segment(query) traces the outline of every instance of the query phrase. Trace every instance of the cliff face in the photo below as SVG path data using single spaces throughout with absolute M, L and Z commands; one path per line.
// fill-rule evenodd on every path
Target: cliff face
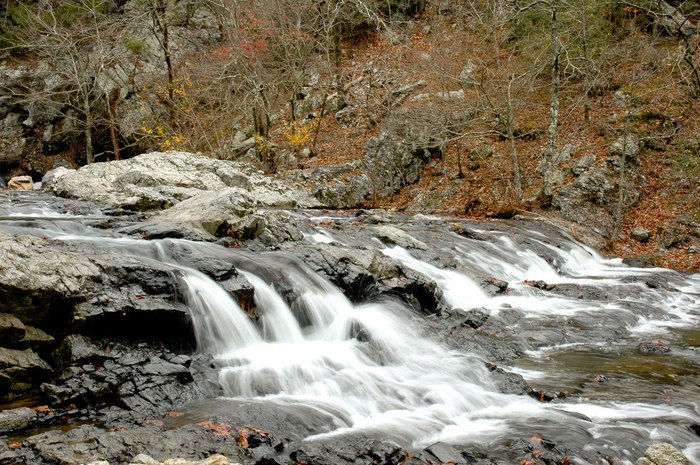
M 473 1 L 470 9 L 443 2 L 364 2 L 365 9 L 306 4 L 305 0 L 258 0 L 236 10 L 222 2 L 97 2 L 88 10 L 84 3 L 63 2 L 61 6 L 32 3 L 8 6 L 3 18 L 5 55 L 0 72 L 0 176 L 29 174 L 38 182 L 49 169 L 133 156 L 146 151 L 180 149 L 226 159 L 240 159 L 301 182 L 324 204 L 333 208 L 378 206 L 409 211 L 497 218 L 532 213 L 575 223 L 598 246 L 619 255 L 639 257 L 653 263 L 695 270 L 700 264 L 698 175 L 700 171 L 699 53 L 696 3 L 649 2 L 643 9 L 603 2 L 561 6 L 554 23 L 547 1 L 527 10 L 498 0 Z M 555 189 L 550 199 L 541 197 L 545 173 Z M 556 63 L 551 44 L 555 25 L 559 46 Z M 558 92 L 553 93 L 553 75 L 558 76 Z M 541 163 L 546 152 L 551 163 Z

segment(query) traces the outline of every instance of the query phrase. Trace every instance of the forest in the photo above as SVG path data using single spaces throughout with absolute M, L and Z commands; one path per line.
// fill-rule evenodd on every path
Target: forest
M 316 186 L 316 196 L 339 208 L 378 207 L 476 217 L 508 218 L 520 214 L 562 218 L 596 234 L 596 246 L 650 263 L 694 270 L 700 265 L 699 233 L 700 209 L 700 117 L 697 102 L 700 95 L 700 6 L 697 1 L 509 0 L 426 1 L 422 0 L 126 0 L 7 1 L 1 7 L 0 45 L 3 63 L 0 69 L 0 170 L 5 177 L 26 174 L 38 181 L 51 168 L 126 158 L 152 151 L 181 150 L 227 160 L 246 160 L 267 172 Z

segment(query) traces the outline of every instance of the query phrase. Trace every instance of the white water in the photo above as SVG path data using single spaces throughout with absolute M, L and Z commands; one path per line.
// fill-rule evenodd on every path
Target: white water
M 468 436 L 471 440 L 493 438 L 507 431 L 509 419 L 523 414 L 544 416 L 545 406 L 529 398 L 496 393 L 483 362 L 465 354 L 449 351 L 421 336 L 407 317 L 406 310 L 389 303 L 354 306 L 334 288 L 308 288 L 302 294 L 315 313 L 325 309 L 328 315 L 307 328 L 303 336 L 289 308 L 270 285 L 247 271 L 246 274 L 258 294 L 257 302 L 264 322 L 255 342 L 216 352 L 216 359 L 221 368 L 219 380 L 228 396 L 239 399 L 263 399 L 280 403 L 310 405 L 332 419 L 334 430 L 318 434 L 315 438 L 355 431 L 375 431 L 418 446 L 425 446 L 437 440 L 459 441 Z M 212 313 L 228 315 L 232 310 L 230 303 L 223 299 L 207 306 Z M 293 276 L 295 282 L 308 282 L 303 275 Z M 224 340 L 212 342 L 212 347 L 224 347 Z M 222 334 L 212 332 L 209 338 L 218 339 Z
M 215 353 L 221 367 L 219 380 L 227 396 L 237 399 L 310 407 L 331 421 L 332 427 L 313 436 L 309 440 L 354 432 L 375 433 L 415 447 L 425 447 L 437 441 L 457 444 L 493 441 L 516 432 L 566 425 L 565 430 L 584 431 L 603 440 L 615 432 L 633 429 L 641 437 L 651 438 L 659 434 L 678 435 L 679 429 L 666 423 L 693 423 L 699 419 L 698 409 L 639 403 L 613 403 L 595 404 L 588 401 L 544 404 L 527 397 L 498 393 L 482 361 L 468 354 L 450 351 L 422 336 L 414 324 L 409 311 L 392 302 L 353 306 L 335 287 L 290 268 L 285 273 L 300 294 L 311 323 L 302 329 L 298 326 L 299 312 L 293 312 L 271 284 L 249 272 L 244 273 L 255 287 L 262 324 L 255 342 Z M 484 302 L 490 299 L 468 278 L 450 270 L 441 270 L 412 258 L 404 249 L 392 248 L 384 252 L 427 274 L 438 282 L 454 304 Z M 213 313 L 228 313 L 229 305 L 222 300 L 210 308 Z M 571 344 L 548 349 L 554 351 L 575 347 Z M 589 421 L 568 412 L 586 415 Z M 687 449 L 693 452 L 695 446 L 691 442 Z
M 182 276 L 187 303 L 191 309 L 200 351 L 214 354 L 224 395 L 242 400 L 311 407 L 331 425 L 308 439 L 315 439 L 352 432 L 373 432 L 419 448 L 440 441 L 455 443 L 482 443 L 547 431 L 551 436 L 561 435 L 593 450 L 609 448 L 620 454 L 615 442 L 626 435 L 629 444 L 659 439 L 680 441 L 691 460 L 700 461 L 700 444 L 687 431 L 686 425 L 700 422 L 700 407 L 696 401 L 679 406 L 638 402 L 605 402 L 573 397 L 561 403 L 543 404 L 525 396 L 500 394 L 482 360 L 468 353 L 449 350 L 423 335 L 424 320 L 394 301 L 353 306 L 338 289 L 309 271 L 271 256 L 261 266 L 279 271 L 285 283 L 269 280 L 252 268 L 240 270 L 254 286 L 260 319 L 255 324 L 219 285 L 205 275 L 174 263 L 172 268 Z M 399 246 L 380 250 L 433 280 L 442 288 L 447 305 L 463 308 L 485 307 L 495 315 L 506 305 L 522 310 L 531 321 L 546 323 L 549 318 L 587 315 L 616 316 L 623 314 L 634 323 L 626 329 L 651 335 L 670 328 L 696 326 L 700 312 L 700 275 L 684 277 L 666 271 L 629 268 L 614 260 L 606 260 L 584 247 L 569 241 L 564 249 L 550 245 L 541 235 L 532 233 L 532 240 L 552 252 L 548 261 L 532 249 L 519 247 L 506 235 L 494 233 L 492 242 L 475 244 L 470 239 L 456 238 L 451 251 L 463 269 L 443 269 L 415 257 Z M 170 245 L 191 246 L 193 251 L 217 257 L 234 257 L 235 253 L 208 245 L 195 246 L 183 241 L 141 241 L 136 239 L 86 236 L 86 228 L 62 223 L 44 223 L 55 225 L 48 235 L 67 241 L 89 241 L 115 253 L 131 254 L 171 262 Z M 559 296 L 522 284 L 523 280 L 542 280 L 548 283 L 592 285 L 605 289 L 628 288 L 637 296 L 598 302 Z M 510 294 L 494 297 L 488 296 L 464 270 L 470 270 L 509 281 Z M 529 355 L 545 360 L 551 354 L 583 347 L 615 350 L 599 341 L 577 341 L 543 346 Z M 626 283 L 625 277 L 650 274 L 670 275 L 675 291 L 653 290 L 639 283 Z M 548 378 L 562 376 L 555 372 L 514 368 L 528 378 Z M 309 236 L 313 241 L 332 242 L 335 234 L 325 230 Z M 298 294 L 290 308 L 279 288 L 292 288 Z M 633 307 L 638 304 L 651 311 L 637 312 Z M 589 421 L 571 413 L 588 415 Z

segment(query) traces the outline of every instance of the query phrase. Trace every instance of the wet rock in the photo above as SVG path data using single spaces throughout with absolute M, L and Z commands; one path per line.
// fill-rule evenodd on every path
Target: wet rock
M 481 281 L 481 287 L 488 293 L 493 296 L 505 293 L 507 290 L 509 285 L 508 282 L 499 279 L 494 277 L 487 277 Z
M 33 190 L 34 183 L 30 176 L 16 176 L 11 178 L 7 185 L 7 188 L 13 190 L 24 190 L 29 191 Z
M 460 452 L 451 445 L 444 443 L 437 443 L 426 448 L 426 452 L 430 453 L 438 462 L 442 464 L 451 463 L 456 465 L 466 463 Z
M 171 408 L 176 404 L 197 400 L 211 392 L 204 377 L 195 378 L 189 368 L 194 364 L 193 370 L 199 372 L 202 367 L 203 360 L 195 363 L 190 357 L 175 354 L 157 346 L 141 343 L 136 346 L 122 343 L 115 343 L 111 354 L 114 358 L 89 363 L 81 361 L 65 369 L 59 378 L 50 383 L 45 383 L 40 387 L 44 396 L 52 405 L 66 405 L 70 403 L 80 406 L 118 405 L 126 410 L 145 414 Z
M 461 236 L 470 239 L 481 241 L 487 241 L 487 236 L 471 229 L 459 226 L 452 228 L 452 231 Z
M 36 422 L 38 418 L 38 413 L 31 409 L 26 407 L 18 408 L 0 411 L 0 435 L 19 432 L 28 428 Z
M 333 244 L 318 244 L 311 248 L 294 251 L 305 263 L 340 287 L 346 296 L 355 302 L 362 302 L 382 295 L 395 297 L 402 300 L 415 309 L 427 313 L 434 313 L 439 309 L 442 292 L 433 280 L 404 266 L 398 261 L 384 255 L 376 250 L 365 250 L 349 248 Z
M 286 197 L 286 202 L 303 207 L 311 207 L 318 204 L 297 187 L 284 184 L 265 176 L 250 165 L 215 159 L 183 152 L 154 152 L 125 160 L 91 164 L 76 170 L 58 168 L 47 173 L 43 180 L 43 189 L 60 196 L 92 200 L 115 209 L 128 210 L 157 210 L 167 208 L 207 191 L 217 191 L 229 188 L 256 198 L 265 204 L 272 198 Z
M 549 284 L 541 280 L 524 280 L 523 284 L 543 290 L 549 291 L 554 289 L 558 286 L 557 285 L 551 284 Z
M 427 245 L 421 241 L 417 240 L 407 233 L 393 226 L 384 225 L 371 228 L 376 234 L 376 236 L 383 244 L 394 245 L 409 249 L 429 250 L 428 249 Z
M 508 394 L 515 394 L 519 395 L 530 394 L 533 390 L 527 383 L 522 376 L 512 372 L 507 371 L 494 364 L 488 363 L 485 365 L 489 370 L 496 386 L 499 391 Z
M 689 429 L 695 433 L 696 435 L 700 436 L 700 423 L 697 423 L 690 426 L 689 425 Z
M 54 430 L 29 437 L 23 443 L 23 450 L 34 455 L 37 463 L 60 463 L 66 465 L 76 465 L 99 461 L 105 461 L 114 465 L 128 463 L 134 463 L 139 465 L 154 464 L 149 459 L 156 460 L 159 465 L 179 465 L 184 463 L 196 465 L 221 465 L 229 463 L 220 456 L 210 456 L 214 450 L 225 457 L 232 457 L 239 459 L 241 452 L 234 438 L 218 437 L 201 427 L 190 426 L 174 429 L 163 429 L 153 417 L 147 426 L 132 425 L 110 431 L 91 425 L 84 425 L 65 432 Z M 148 456 L 142 455 L 144 450 L 148 452 Z M 182 457 L 175 460 L 171 457 Z
M 53 321 L 65 315 L 70 309 L 88 283 L 99 278 L 100 269 L 84 255 L 58 250 L 41 238 L 30 236 L 14 236 L 0 231 L 0 256 L 5 257 L 0 263 L 0 291 L 4 293 L 4 297 L 0 303 L 0 310 L 17 314 L 25 324 L 44 321 Z
M 25 335 L 25 326 L 19 319 L 12 315 L 0 313 L 0 344 L 6 346 L 11 343 L 21 340 Z
M 57 366 L 64 368 L 70 365 L 89 363 L 100 363 L 107 359 L 114 357 L 100 348 L 88 338 L 80 335 L 70 335 L 63 340 L 61 344 L 52 354 L 52 358 Z
M 646 451 L 643 457 L 638 460 L 634 465 L 690 465 L 690 462 L 680 451 L 670 444 L 664 443 L 657 443 L 649 447 Z
M 467 326 L 473 328 L 478 328 L 484 325 L 484 324 L 489 317 L 489 312 L 481 309 L 473 309 L 465 312 L 465 317 L 462 322 L 462 326 Z
M 17 392 L 29 390 L 35 386 L 37 382 L 49 376 L 52 371 L 51 367 L 33 351 L 28 349 L 23 351 L 4 348 L 0 348 L 0 387 L 3 387 L 4 392 L 12 391 Z
M 645 342 L 638 345 L 638 349 L 641 354 L 648 355 L 658 355 L 667 353 L 671 350 L 669 346 L 664 343 L 660 341 L 652 341 L 648 342 Z

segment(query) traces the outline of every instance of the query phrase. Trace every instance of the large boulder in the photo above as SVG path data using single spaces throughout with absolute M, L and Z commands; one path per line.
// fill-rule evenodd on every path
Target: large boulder
M 126 210 L 158 210 L 167 208 L 207 191 L 215 191 L 227 188 L 235 188 L 237 192 L 245 192 L 255 202 L 266 204 L 279 202 L 284 196 L 286 206 L 315 207 L 319 203 L 306 195 L 299 187 L 287 185 L 265 176 L 250 165 L 216 159 L 184 152 L 156 152 L 141 155 L 127 160 L 91 164 L 76 170 L 58 168 L 47 173 L 43 180 L 42 189 L 59 196 L 91 200 L 115 209 Z
M 260 207 L 287 208 L 296 207 L 296 201 L 279 190 L 259 188 L 254 193 L 239 187 L 228 187 L 217 191 L 207 192 L 186 200 L 150 218 L 141 228 L 152 237 L 182 237 L 203 240 L 226 237 L 239 241 L 251 240 L 262 236 L 271 245 L 288 240 L 300 240 L 304 237 L 296 227 L 290 215 L 282 211 L 267 210 Z

